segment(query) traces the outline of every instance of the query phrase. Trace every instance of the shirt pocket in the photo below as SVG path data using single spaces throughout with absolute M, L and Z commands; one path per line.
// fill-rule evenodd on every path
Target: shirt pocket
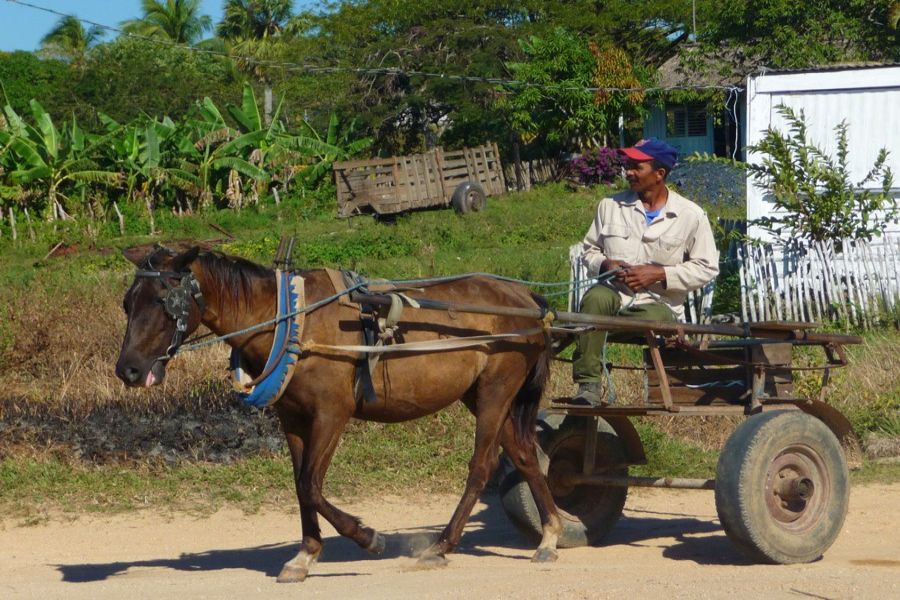
M 684 262 L 685 244 L 686 237 L 672 234 L 666 234 L 659 237 L 651 249 L 651 259 L 654 263 L 662 265 L 675 265 Z
M 626 225 L 615 223 L 610 223 L 602 226 L 600 233 L 603 245 L 603 251 L 607 258 L 615 260 L 633 260 L 632 253 L 632 248 L 633 244 L 629 238 L 630 231 Z

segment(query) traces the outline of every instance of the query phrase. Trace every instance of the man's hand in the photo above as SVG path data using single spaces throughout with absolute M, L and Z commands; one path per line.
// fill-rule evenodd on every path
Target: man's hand
M 627 268 L 631 266 L 624 261 L 608 259 L 601 262 L 600 273 L 604 273 L 610 271 L 619 267 Z
M 665 271 L 663 267 L 655 265 L 626 266 L 625 270 L 621 271 L 616 274 L 616 278 L 626 284 L 631 290 L 636 292 L 641 291 L 649 287 L 655 283 L 666 280 Z

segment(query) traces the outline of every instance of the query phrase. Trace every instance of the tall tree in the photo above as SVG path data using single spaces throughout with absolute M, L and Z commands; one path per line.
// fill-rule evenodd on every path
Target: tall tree
M 192 44 L 198 41 L 204 33 L 211 30 L 213 25 L 212 20 L 208 15 L 200 15 L 201 0 L 141 0 L 143 18 L 125 21 L 121 25 L 126 32 L 150 37 L 157 37 L 167 39 L 177 43 Z
M 79 19 L 73 16 L 63 16 L 56 24 L 41 40 L 41 47 L 40 51 L 43 55 L 71 62 L 73 64 L 79 65 L 83 63 L 87 50 L 102 39 L 103 29 L 95 25 L 86 30 Z
M 223 20 L 218 23 L 216 30 L 218 35 L 229 42 L 230 51 L 237 65 L 243 70 L 262 83 L 264 87 L 264 116 L 266 124 L 270 124 L 273 104 L 271 75 L 263 63 L 276 57 L 281 49 L 281 43 L 285 35 L 285 28 L 292 15 L 292 0 L 226 0 Z
M 700 38 L 715 45 L 738 45 L 770 66 L 782 68 L 802 68 L 849 61 L 900 61 L 900 30 L 891 26 L 895 2 L 883 0 L 820 0 L 816 2 L 799 2 L 795 0 L 724 0 L 711 26 Z

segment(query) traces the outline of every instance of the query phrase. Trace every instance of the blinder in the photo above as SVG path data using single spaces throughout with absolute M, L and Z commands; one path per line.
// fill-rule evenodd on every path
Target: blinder
M 180 272 L 137 270 L 135 277 L 159 278 L 168 291 L 162 300 L 165 312 L 175 321 L 176 326 L 172 341 L 166 351 L 165 357 L 160 357 L 160 360 L 168 360 L 173 358 L 182 342 L 188 326 L 192 299 L 196 303 L 202 314 L 205 306 L 202 293 L 195 277 L 191 271 Z M 169 279 L 179 280 L 179 285 L 173 286 L 169 283 Z

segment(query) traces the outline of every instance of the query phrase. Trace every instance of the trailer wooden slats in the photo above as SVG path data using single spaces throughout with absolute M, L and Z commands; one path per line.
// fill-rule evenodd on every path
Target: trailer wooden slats
M 487 196 L 505 193 L 506 185 L 496 143 L 448 152 L 438 147 L 422 154 L 368 160 L 340 161 L 333 163 L 339 215 L 345 217 L 368 210 L 380 214 L 396 213 L 412 209 L 449 205 L 454 192 L 461 183 L 469 181 L 479 184 Z

